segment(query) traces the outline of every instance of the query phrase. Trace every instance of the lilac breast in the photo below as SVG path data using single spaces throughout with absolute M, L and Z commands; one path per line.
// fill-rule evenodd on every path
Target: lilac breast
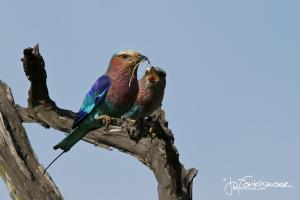
M 105 100 L 105 113 L 109 114 L 111 116 L 115 117 L 119 117 L 129 110 L 133 105 L 137 97 L 139 88 L 138 86 L 138 82 L 136 77 L 133 79 L 130 88 L 129 85 L 130 76 L 131 74 L 127 71 L 121 71 L 121 72 L 113 74 L 109 74 L 112 80 L 112 84 L 109 90 Z

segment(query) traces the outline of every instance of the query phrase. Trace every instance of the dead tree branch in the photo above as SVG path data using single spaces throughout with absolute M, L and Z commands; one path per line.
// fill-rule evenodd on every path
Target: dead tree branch
M 11 197 L 16 200 L 24 200 L 41 199 L 54 200 L 63 199 L 58 189 L 52 180 L 49 175 L 43 175 L 44 167 L 39 163 L 35 154 L 30 144 L 25 130 L 22 125 L 22 122 L 15 107 L 13 98 L 9 88 L 6 84 L 0 81 L 0 175 L 7 186 Z
M 152 170 L 158 182 L 158 195 L 160 200 L 192 200 L 192 187 L 193 179 L 197 173 L 197 169 L 185 169 L 179 160 L 179 154 L 174 144 L 174 138 L 172 133 L 165 118 L 164 111 L 160 109 L 155 112 L 151 118 L 147 120 L 142 128 L 128 121 L 123 121 L 119 119 L 113 119 L 110 126 L 106 127 L 90 132 L 83 140 L 100 147 L 112 147 L 135 157 Z M 12 124 L 19 127 L 27 141 L 27 147 L 20 146 L 19 151 L 23 152 L 23 147 L 26 151 L 30 145 L 21 122 L 30 123 L 38 123 L 47 128 L 51 127 L 64 133 L 68 133 L 75 116 L 74 112 L 60 108 L 50 99 L 46 82 L 46 74 L 44 61 L 39 52 L 38 44 L 33 48 L 28 48 L 24 50 L 24 56 L 22 60 L 25 73 L 31 84 L 28 101 L 28 109 L 11 103 L 11 109 L 16 111 L 14 112 Z M 33 170 L 39 169 L 38 179 L 46 179 L 39 173 L 43 168 L 37 162 L 34 154 L 30 148 L 32 154 L 25 154 L 30 156 L 30 161 L 26 160 L 28 156 L 20 158 L 22 162 L 31 164 L 31 162 L 35 163 L 38 167 Z M 14 143 L 6 145 L 7 152 L 0 151 L 0 171 L 4 161 L 2 157 L 6 155 L 13 154 L 11 148 L 16 146 Z M 49 185 L 49 190 L 54 192 L 48 194 L 57 194 L 55 198 L 49 195 L 49 199 L 60 199 L 62 198 L 58 190 L 46 174 L 45 178 L 51 182 L 51 188 Z M 23 190 L 24 184 L 21 180 L 12 180 L 10 185 L 16 185 L 12 190 L 15 194 Z M 19 157 L 11 156 L 6 168 L 1 172 L 11 176 L 16 173 L 7 170 Z M 2 118 L 9 116 L 3 107 L 6 107 L 1 99 L 1 114 Z M 0 91 L 1 97 L 6 95 L 7 86 L 1 82 L 1 89 Z M 19 135 L 18 129 L 10 129 L 10 136 Z M 0 138 L 7 135 L 7 131 L 0 129 Z M 18 170 L 22 171 L 21 166 Z M 151 127 L 151 133 L 148 131 Z

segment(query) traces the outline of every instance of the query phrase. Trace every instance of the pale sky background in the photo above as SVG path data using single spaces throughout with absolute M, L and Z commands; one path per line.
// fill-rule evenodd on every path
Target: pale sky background
M 96 79 L 104 73 L 112 54 L 119 49 L 132 49 L 137 50 L 148 56 L 154 64 L 167 70 L 167 87 L 163 106 L 176 139 L 175 143 L 179 150 L 181 162 L 188 168 L 193 167 L 198 169 L 199 173 L 194 182 L 194 200 L 201 200 L 266 200 L 298 200 L 300 195 L 300 94 L 299 90 L 300 60 L 300 2 L 289 0 L 251 0 L 164 1 L 160 0 L 142 1 L 80 1 L 70 0 L 41 2 L 37 0 L 15 1 L 0 0 L 0 7 L 0 79 L 5 81 L 12 89 L 16 103 L 27 106 L 27 94 L 29 83 L 24 75 L 21 60 L 23 49 L 38 43 L 46 64 L 50 96 L 61 107 L 77 111 L 85 94 Z M 66 200 L 98 199 L 115 200 L 125 199 L 136 200 L 157 200 L 156 181 L 151 171 L 133 158 L 115 150 L 111 152 L 96 147 L 81 141 L 48 170 Z M 45 166 L 59 153 L 52 150 L 52 146 L 62 139 L 64 135 L 54 130 L 47 130 L 36 124 L 25 124 L 32 145 L 41 163 Z M 243 191 L 240 195 L 226 196 L 224 192 L 224 177 L 241 178 L 248 175 L 267 181 L 288 181 L 294 188 L 259 191 Z M 0 180 L 0 200 L 10 199 L 5 185 Z

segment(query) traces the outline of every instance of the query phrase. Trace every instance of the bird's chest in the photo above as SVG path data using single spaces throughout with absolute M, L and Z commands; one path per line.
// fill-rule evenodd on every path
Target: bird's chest
M 146 114 L 149 114 L 155 110 L 153 109 L 155 109 L 160 106 L 162 98 L 161 94 L 163 94 L 155 90 L 155 88 L 147 88 L 141 87 L 137 98 L 137 105 L 143 108 L 143 112 Z
M 157 100 L 157 96 L 155 92 L 152 89 L 144 87 L 141 87 L 137 98 L 137 102 L 140 106 L 147 107 L 151 107 L 153 103 Z
M 119 117 L 129 110 L 133 105 L 137 97 L 138 91 L 138 85 L 137 81 L 133 81 L 133 82 L 129 88 L 129 83 L 117 84 L 112 84 L 110 89 L 105 99 L 105 112 L 111 116 L 115 117 Z

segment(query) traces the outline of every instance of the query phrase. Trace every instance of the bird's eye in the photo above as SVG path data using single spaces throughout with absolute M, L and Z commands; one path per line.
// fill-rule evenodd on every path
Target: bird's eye
M 120 54 L 120 57 L 125 59 L 129 57 L 130 56 L 126 54 L 122 54 L 121 56 Z

